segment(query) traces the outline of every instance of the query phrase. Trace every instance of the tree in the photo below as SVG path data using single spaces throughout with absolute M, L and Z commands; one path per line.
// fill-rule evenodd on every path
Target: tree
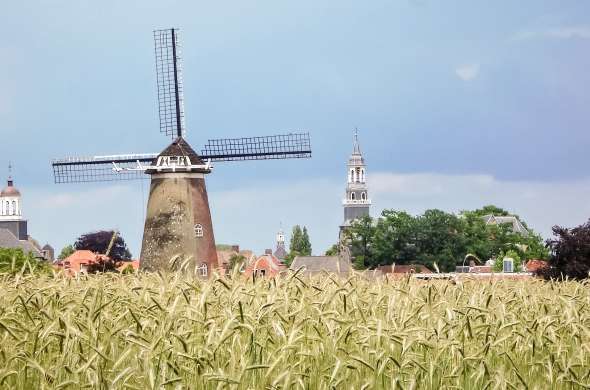
M 304 256 L 311 256 L 312 252 L 312 248 L 309 235 L 307 229 L 304 225 L 301 241 L 301 246 L 299 252 Z
M 465 253 L 465 238 L 463 232 L 463 223 L 456 215 L 435 209 L 425 211 L 423 215 L 416 217 L 416 262 L 432 268 L 433 264 L 436 263 L 439 269 L 444 272 L 453 271 L 457 263 L 463 260 Z
M 547 244 L 551 252 L 549 263 L 549 267 L 539 272 L 540 275 L 548 279 L 552 278 L 559 279 L 567 277 L 581 280 L 589 277 L 590 269 L 590 219 L 586 223 L 574 228 L 570 229 L 558 226 L 552 228 L 555 238 L 547 240 Z
M 70 256 L 70 255 L 74 253 L 75 250 L 73 246 L 72 245 L 68 245 L 63 248 L 62 249 L 58 257 L 58 260 L 63 260 Z
M 101 231 L 93 232 L 81 235 L 76 241 L 74 245 L 74 249 L 79 250 L 89 250 L 98 254 L 105 254 L 113 237 L 114 233 L 113 231 L 107 231 L 103 230 Z M 122 260 L 130 260 L 132 256 L 123 238 L 119 235 L 117 235 L 109 254 L 109 257 L 116 262 Z
M 300 252 L 302 245 L 303 233 L 301 228 L 299 225 L 295 225 L 293 228 L 290 243 L 290 252 Z
M 374 257 L 373 246 L 375 235 L 374 219 L 369 216 L 364 216 L 354 220 L 349 228 L 345 232 L 345 236 L 350 248 L 351 255 L 356 269 L 363 269 L 376 265 L 376 261 Z
M 416 219 L 406 212 L 393 210 L 384 210 L 376 225 L 372 244 L 372 253 L 365 261 L 365 265 L 370 268 L 380 265 L 401 264 L 415 263 L 417 256 L 417 248 Z
M 335 256 L 339 255 L 340 252 L 339 247 L 337 244 L 333 244 L 325 253 L 325 256 Z
M 50 265 L 43 261 L 41 261 L 35 258 L 32 253 L 25 253 L 21 248 L 0 248 L 0 273 L 5 273 L 15 275 L 20 273 L 27 274 L 46 273 L 50 273 L 52 269 Z
M 289 253 L 284 260 L 287 265 L 291 264 L 295 257 L 300 256 L 310 256 L 312 250 L 309 236 L 306 227 L 301 228 L 298 224 L 293 227 L 290 243 L 289 249 Z
M 244 264 L 246 260 L 245 256 L 235 253 L 233 254 L 232 254 L 229 260 L 229 270 L 233 270 L 237 265 L 238 269 L 241 269 Z

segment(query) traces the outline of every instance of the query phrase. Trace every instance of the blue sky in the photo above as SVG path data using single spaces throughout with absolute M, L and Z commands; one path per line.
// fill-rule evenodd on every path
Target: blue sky
M 0 17 L 0 165 L 12 160 L 18 185 L 22 190 L 32 235 L 59 248 L 88 229 L 119 227 L 136 255 L 139 250 L 147 182 L 54 186 L 48 161 L 61 156 L 161 151 L 169 140 L 159 134 L 151 31 L 155 28 L 179 27 L 183 44 L 186 118 L 190 141 L 197 150 L 210 138 L 249 136 L 304 130 L 311 132 L 314 157 L 308 160 L 218 163 L 208 181 L 217 240 L 261 251 L 271 245 L 280 223 L 288 231 L 295 223 L 309 226 L 315 253 L 320 253 L 336 240 L 345 178 L 344 165 L 351 149 L 352 130 L 359 126 L 362 148 L 368 163 L 375 215 L 383 208 L 399 208 L 418 213 L 431 206 L 453 211 L 495 202 L 520 214 L 532 227 L 548 236 L 552 224 L 578 225 L 590 217 L 587 151 L 590 142 L 588 101 L 590 96 L 590 4 L 586 1 L 341 1 L 124 1 L 16 1 L 4 5 Z

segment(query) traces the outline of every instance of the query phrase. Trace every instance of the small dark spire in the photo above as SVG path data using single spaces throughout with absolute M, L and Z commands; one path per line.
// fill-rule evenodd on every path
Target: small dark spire
M 13 186 L 12 171 L 12 166 L 10 161 L 9 160 L 8 169 L 8 179 L 7 181 L 8 187 L 12 187 Z

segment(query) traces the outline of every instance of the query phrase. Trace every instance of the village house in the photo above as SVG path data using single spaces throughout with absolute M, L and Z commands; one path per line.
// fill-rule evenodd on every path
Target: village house
M 244 273 L 245 277 L 251 277 L 253 274 L 258 277 L 274 277 L 279 275 L 283 271 L 287 270 L 287 266 L 273 254 L 271 249 L 266 249 L 265 254 L 249 262 L 246 267 Z

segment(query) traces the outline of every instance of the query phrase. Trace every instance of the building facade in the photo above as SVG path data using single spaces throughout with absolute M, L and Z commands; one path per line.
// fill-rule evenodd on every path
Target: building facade
M 355 132 L 353 146 L 353 151 L 349 158 L 347 165 L 347 183 L 346 187 L 345 198 L 342 202 L 344 211 L 344 220 L 340 228 L 340 243 L 344 239 L 343 234 L 346 229 L 351 226 L 352 222 L 356 219 L 369 215 L 371 202 L 368 193 L 366 164 L 360 149 L 360 145 L 358 139 L 358 132 Z

